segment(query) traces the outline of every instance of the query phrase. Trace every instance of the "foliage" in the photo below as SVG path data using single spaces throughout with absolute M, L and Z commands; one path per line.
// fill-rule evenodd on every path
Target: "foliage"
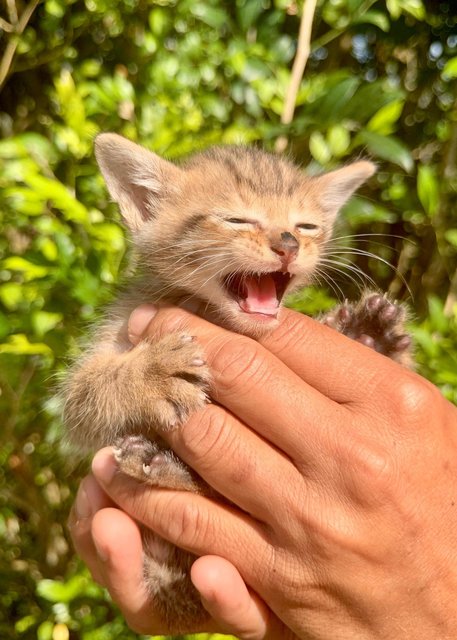
M 420 0 L 320 0 L 315 18 L 312 52 L 298 95 L 293 124 L 282 126 L 280 119 L 296 46 L 301 6 L 292 0 L 33 0 L 28 4 L 10 1 L 0 24 L 0 283 L 0 409 L 4 420 L 0 443 L 0 636 L 6 639 L 133 638 L 103 591 L 93 584 L 72 553 L 64 525 L 77 481 L 57 452 L 61 436 L 58 412 L 52 395 L 55 373 L 63 369 L 87 323 L 93 320 L 100 305 L 107 301 L 122 266 L 126 243 L 92 156 L 93 139 L 98 131 L 116 130 L 174 159 L 211 143 L 258 142 L 271 149 L 280 134 L 289 137 L 291 154 L 312 171 L 333 167 L 355 156 L 369 155 L 379 163 L 379 172 L 342 215 L 333 285 L 294 303 L 312 312 L 327 306 L 336 295 L 354 296 L 365 281 L 347 266 L 351 262 L 397 299 L 408 300 L 416 315 L 413 327 L 421 370 L 453 400 L 457 401 L 456 346 L 457 235 L 456 200 L 457 175 L 456 22 L 450 0 L 425 4 Z

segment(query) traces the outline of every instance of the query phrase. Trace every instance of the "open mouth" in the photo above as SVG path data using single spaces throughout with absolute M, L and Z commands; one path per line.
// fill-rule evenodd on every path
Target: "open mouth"
M 242 311 L 252 314 L 261 314 L 269 316 L 276 316 L 281 301 L 292 277 L 289 273 L 276 271 L 262 274 L 232 273 L 225 277 L 223 283 L 230 296 L 237 301 Z

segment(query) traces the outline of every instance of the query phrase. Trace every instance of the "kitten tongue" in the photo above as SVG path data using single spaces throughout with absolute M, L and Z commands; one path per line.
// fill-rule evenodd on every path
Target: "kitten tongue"
M 246 276 L 243 281 L 245 297 L 239 301 L 239 305 L 242 310 L 248 313 L 259 313 L 267 315 L 276 315 L 279 304 L 275 282 L 269 274 L 260 276 Z

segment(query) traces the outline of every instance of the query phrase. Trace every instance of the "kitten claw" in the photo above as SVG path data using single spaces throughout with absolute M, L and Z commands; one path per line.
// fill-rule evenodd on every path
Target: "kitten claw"
M 338 311 L 338 320 L 339 320 L 344 323 L 348 322 L 350 320 L 352 315 L 350 309 L 346 306 L 342 306 Z

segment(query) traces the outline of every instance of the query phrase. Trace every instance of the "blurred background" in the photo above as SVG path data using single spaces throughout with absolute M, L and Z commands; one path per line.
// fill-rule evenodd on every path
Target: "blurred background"
M 71 473 L 59 451 L 62 431 L 53 391 L 56 376 L 77 351 L 77 341 L 110 295 L 125 261 L 126 242 L 115 206 L 111 204 L 93 157 L 93 138 L 99 131 L 116 131 L 173 160 L 214 143 L 255 143 L 273 150 L 282 135 L 288 139 L 287 152 L 311 172 L 326 170 L 364 155 L 376 160 L 379 171 L 343 211 L 338 230 L 337 271 L 328 271 L 335 281 L 294 298 L 291 304 L 306 312 L 325 310 L 338 298 L 357 296 L 359 287 L 371 283 L 410 305 L 420 371 L 435 383 L 451 401 L 457 401 L 457 195 L 457 8 L 454 1 L 390 0 L 318 0 L 313 22 L 311 54 L 297 95 L 294 119 L 287 125 L 281 122 L 304 2 L 289 0 L 3 0 L 0 10 L 0 637 L 45 640 L 133 638 L 105 592 L 93 583 L 71 549 L 65 524 L 80 471 Z M 351 272 L 351 263 L 367 275 Z

